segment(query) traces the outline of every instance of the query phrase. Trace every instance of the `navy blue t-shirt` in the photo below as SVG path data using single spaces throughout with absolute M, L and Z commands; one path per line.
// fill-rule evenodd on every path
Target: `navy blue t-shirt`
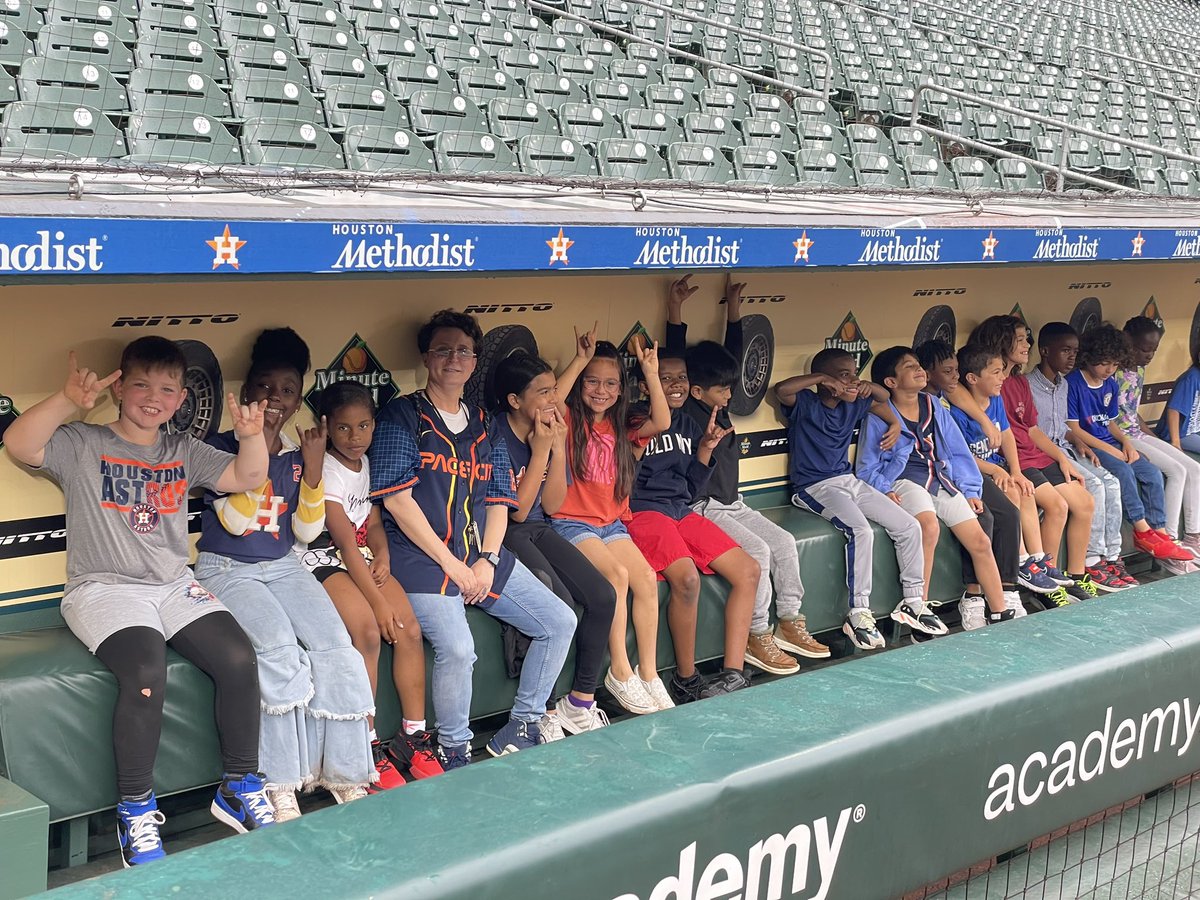
M 525 475 L 532 456 L 531 449 L 528 444 L 517 436 L 509 424 L 507 415 L 500 414 L 493 421 L 493 429 L 498 437 L 502 438 L 507 449 L 515 480 L 515 484 L 519 487 Z M 542 506 L 542 488 L 540 487 L 526 518 L 527 523 L 549 520 Z M 572 478 L 569 465 L 566 472 L 566 483 L 570 485 Z M 543 474 L 543 484 L 546 479 Z
M 701 464 L 695 456 L 705 432 L 688 413 L 681 409 L 672 411 L 671 422 L 667 429 L 649 440 L 640 463 L 630 499 L 630 512 L 656 511 L 678 521 L 691 512 L 690 504 L 705 485 L 713 471 L 711 462 L 707 465 Z
M 829 478 L 850 473 L 851 467 L 848 457 L 848 450 L 856 428 L 868 414 L 875 401 L 872 397 L 859 398 L 851 402 L 840 402 L 832 407 L 826 406 L 815 391 L 803 390 L 797 394 L 795 404 L 790 408 L 784 407 L 788 421 L 788 434 L 790 449 L 790 477 L 792 489 L 798 491 Z

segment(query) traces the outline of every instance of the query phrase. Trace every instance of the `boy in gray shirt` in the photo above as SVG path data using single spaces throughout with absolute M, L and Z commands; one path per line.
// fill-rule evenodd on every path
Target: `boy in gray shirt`
M 117 833 L 124 866 L 139 865 L 165 856 L 158 828 L 164 821 L 153 792 L 153 767 L 160 735 L 166 676 L 166 643 L 210 676 L 216 688 L 216 715 L 225 775 L 210 809 L 215 817 L 241 833 L 273 823 L 273 814 L 258 767 L 259 696 L 254 648 L 228 611 L 194 579 L 188 566 L 187 510 L 189 490 L 199 487 L 230 493 L 256 487 L 265 476 L 268 460 L 262 433 L 264 404 L 239 407 L 230 394 L 228 407 L 241 441 L 237 457 L 214 449 L 187 435 L 162 431 L 187 396 L 182 381 L 186 363 L 178 346 L 163 337 L 144 337 L 125 347 L 119 370 L 104 378 L 78 366 L 71 352 L 66 386 L 19 417 L 5 432 L 6 449 L 15 460 L 47 474 L 62 488 L 66 499 L 67 579 L 61 610 L 68 627 L 116 676 L 119 691 L 113 719 L 113 742 L 119 790 Z M 109 386 L 119 407 L 118 421 L 105 425 L 63 421 L 91 408 Z

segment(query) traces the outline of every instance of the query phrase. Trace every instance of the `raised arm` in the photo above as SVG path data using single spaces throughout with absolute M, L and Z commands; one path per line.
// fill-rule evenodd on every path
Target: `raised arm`
M 637 351 L 649 399 L 650 415 L 638 430 L 639 436 L 645 438 L 659 434 L 670 426 L 671 414 L 659 376 L 658 343 L 654 342 L 651 347 L 645 347 L 639 338 L 637 342 Z
M 559 376 L 556 383 L 557 409 L 562 416 L 566 414 L 566 399 L 575 382 L 593 358 L 595 352 L 598 323 L 598 319 L 591 330 L 580 334 L 577 327 L 573 328 L 575 334 L 576 350 L 576 355 Z
M 773 389 L 778 400 L 784 407 L 790 407 L 795 404 L 797 395 L 802 391 L 820 385 L 827 387 L 835 395 L 841 394 L 845 386 L 835 379 L 823 373 L 811 373 L 806 375 L 796 375 L 777 383 Z

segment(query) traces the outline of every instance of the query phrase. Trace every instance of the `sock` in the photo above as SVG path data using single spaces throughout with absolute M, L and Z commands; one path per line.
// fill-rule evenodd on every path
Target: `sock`
M 1028 554 L 1021 557 L 1019 562 L 1021 566 L 1025 565 L 1029 562 L 1033 560 L 1033 556 Z
M 1085 578 L 1085 573 L 1067 573 L 1068 577 L 1078 582 Z
M 426 720 L 412 720 L 402 719 L 402 729 L 405 735 L 410 736 L 418 732 L 426 731 Z
M 594 700 L 584 700 L 577 698 L 572 694 L 568 694 L 567 697 L 569 703 L 576 708 L 591 709 L 595 704 Z
M 379 739 L 375 728 L 371 728 L 369 732 L 369 741 L 373 744 L 378 743 Z
M 123 795 L 121 799 L 122 803 L 141 804 L 147 802 L 153 797 L 153 788 L 140 795 L 133 796 Z
M 1095 568 L 1101 563 L 1101 557 L 1097 555 L 1090 555 L 1085 558 L 1085 566 L 1089 568 Z

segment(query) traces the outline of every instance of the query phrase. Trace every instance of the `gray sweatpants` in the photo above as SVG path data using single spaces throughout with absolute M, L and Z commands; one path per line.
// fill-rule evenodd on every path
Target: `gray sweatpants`
M 793 618 L 799 614 L 804 591 L 800 575 L 795 537 L 743 502 L 740 498 L 733 503 L 726 505 L 710 498 L 693 504 L 694 510 L 717 525 L 739 544 L 761 567 L 751 622 L 751 632 L 758 635 L 769 631 L 769 611 L 774 589 L 777 613 L 780 618 Z
M 924 562 L 922 532 L 918 521 L 888 497 L 851 473 L 826 479 L 795 493 L 791 501 L 799 507 L 816 513 L 832 523 L 846 538 L 846 565 L 849 599 L 851 607 L 868 607 L 872 588 L 873 536 L 870 522 L 881 525 L 893 541 L 899 566 L 903 598 L 922 598 L 924 593 Z

